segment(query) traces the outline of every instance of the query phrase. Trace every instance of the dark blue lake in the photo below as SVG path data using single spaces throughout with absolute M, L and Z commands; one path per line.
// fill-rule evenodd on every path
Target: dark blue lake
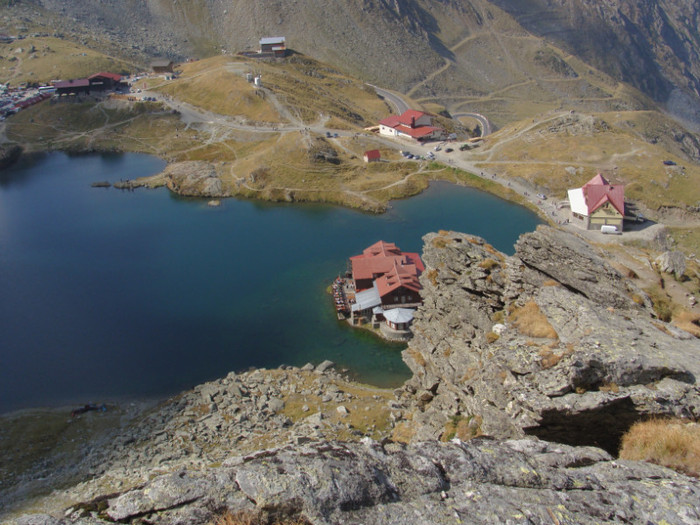
M 159 172 L 166 163 L 154 157 L 134 154 L 72 157 L 57 153 L 30 160 L 0 173 L 0 413 L 19 408 L 167 395 L 208 380 L 251 367 L 274 367 L 284 364 L 300 365 L 329 358 L 364 382 L 393 387 L 410 376 L 400 357 L 402 346 L 390 345 L 338 322 L 325 288 L 346 266 L 346 258 L 380 239 L 395 243 L 405 251 L 422 251 L 421 235 L 444 228 L 478 234 L 508 254 L 520 233 L 533 230 L 540 221 L 530 211 L 476 190 L 437 182 L 420 196 L 393 203 L 391 212 L 378 216 L 325 205 L 285 205 L 226 199 L 219 208 L 209 208 L 205 201 L 175 197 L 165 189 L 128 192 L 90 187 L 94 181 L 134 178 Z

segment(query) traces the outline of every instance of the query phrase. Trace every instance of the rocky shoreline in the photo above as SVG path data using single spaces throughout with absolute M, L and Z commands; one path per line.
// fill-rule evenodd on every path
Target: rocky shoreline
M 448 231 L 424 236 L 424 305 L 415 316 L 414 337 L 403 354 L 414 375 L 401 389 L 390 391 L 350 382 L 329 363 L 236 373 L 189 390 L 130 420 L 101 447 L 86 445 L 70 480 L 55 459 L 31 469 L 0 492 L 4 518 L 17 525 L 211 523 L 224 512 L 266 512 L 314 524 L 347 523 L 586 523 L 608 522 L 690 524 L 700 521 L 698 480 L 657 465 L 616 459 L 620 436 L 635 420 L 670 415 L 696 420 L 700 414 L 698 339 L 654 317 L 648 297 L 631 277 L 621 275 L 581 238 L 550 227 L 541 227 L 519 239 L 514 256 L 505 256 L 478 237 Z M 46 478 L 31 490 L 26 489 L 42 473 Z M 81 416 L 83 424 L 101 415 L 90 413 Z

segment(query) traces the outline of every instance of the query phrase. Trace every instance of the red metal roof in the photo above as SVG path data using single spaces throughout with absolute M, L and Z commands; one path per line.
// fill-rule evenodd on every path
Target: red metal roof
M 422 288 L 418 279 L 418 272 L 414 264 L 402 265 L 394 260 L 392 267 L 386 274 L 376 279 L 377 288 L 381 298 L 399 288 L 403 287 L 419 293 Z
M 53 82 L 52 85 L 58 89 L 62 89 L 74 87 L 89 87 L 90 83 L 88 78 L 81 79 L 77 79 L 65 81 L 61 81 Z
M 394 128 L 401 133 L 406 134 L 416 139 L 425 137 L 432 134 L 432 133 L 441 129 L 436 127 L 430 126 L 420 126 L 413 128 L 408 126 L 400 125 Z
M 394 128 L 401 124 L 400 117 L 396 115 L 392 115 L 390 116 L 385 118 L 379 121 L 379 124 L 384 125 L 388 127 Z
M 608 202 L 624 217 L 624 185 L 612 185 L 600 174 L 598 174 L 585 184 L 582 188 L 588 210 L 589 215 Z
M 379 241 L 365 249 L 361 255 L 357 255 L 350 258 L 353 277 L 356 280 L 376 279 L 379 286 L 379 278 L 387 276 L 384 287 L 391 287 L 396 280 L 402 283 L 418 283 L 418 277 L 425 269 L 418 253 L 404 253 L 393 243 Z M 388 276 L 391 272 L 396 273 L 390 280 Z
M 395 129 L 399 132 L 410 136 L 415 139 L 420 139 L 428 136 L 437 131 L 442 131 L 442 129 L 431 125 L 415 125 L 420 118 L 430 114 L 415 110 L 408 110 L 399 116 L 393 115 L 379 121 L 379 124 Z
M 92 80 L 96 78 L 100 78 L 101 77 L 110 79 L 115 82 L 120 82 L 122 78 L 121 75 L 113 73 L 107 72 L 99 72 L 88 77 L 89 80 Z
M 380 151 L 375 149 L 376 150 L 370 150 L 365 152 L 364 156 L 369 160 L 371 160 L 380 159 L 381 157 Z
M 428 114 L 417 110 L 409 109 L 402 114 L 399 118 L 399 122 L 407 126 L 411 126 L 414 122 L 418 120 L 422 117 Z
M 599 173 L 595 176 L 585 184 L 584 183 L 583 188 L 590 186 L 605 185 L 609 185 L 609 182 L 602 176 L 603 175 Z

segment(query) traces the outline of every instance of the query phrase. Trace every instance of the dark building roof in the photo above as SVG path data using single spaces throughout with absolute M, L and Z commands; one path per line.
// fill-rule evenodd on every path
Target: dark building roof
M 89 79 L 85 78 L 81 79 L 74 79 L 65 81 L 61 81 L 53 82 L 52 85 L 58 89 L 65 89 L 81 87 L 89 87 L 90 83 Z
M 168 67 L 174 64 L 173 63 L 172 61 L 168 59 L 157 59 L 152 61 L 150 65 L 151 65 L 152 68 L 157 67 Z

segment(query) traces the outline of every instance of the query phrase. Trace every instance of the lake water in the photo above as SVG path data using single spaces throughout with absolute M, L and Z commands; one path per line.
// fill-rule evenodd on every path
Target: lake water
M 391 212 L 378 216 L 325 205 L 274 204 L 228 199 L 218 208 L 209 208 L 204 200 L 176 198 L 165 189 L 128 192 L 90 187 L 94 181 L 134 178 L 159 172 L 166 164 L 158 158 L 136 154 L 70 157 L 56 152 L 0 172 L 0 413 L 26 407 L 72 404 L 171 394 L 196 384 L 250 367 L 275 367 L 283 364 L 300 365 L 329 358 L 359 379 L 377 385 L 396 386 L 410 375 L 399 354 L 403 346 L 386 344 L 371 335 L 338 322 L 326 289 L 332 279 L 346 268 L 346 259 L 380 239 L 395 243 L 405 251 L 422 251 L 422 235 L 442 228 L 480 234 L 499 249 L 511 254 L 518 235 L 533 229 L 540 221 L 530 211 L 476 190 L 437 182 L 418 197 L 392 203 Z

